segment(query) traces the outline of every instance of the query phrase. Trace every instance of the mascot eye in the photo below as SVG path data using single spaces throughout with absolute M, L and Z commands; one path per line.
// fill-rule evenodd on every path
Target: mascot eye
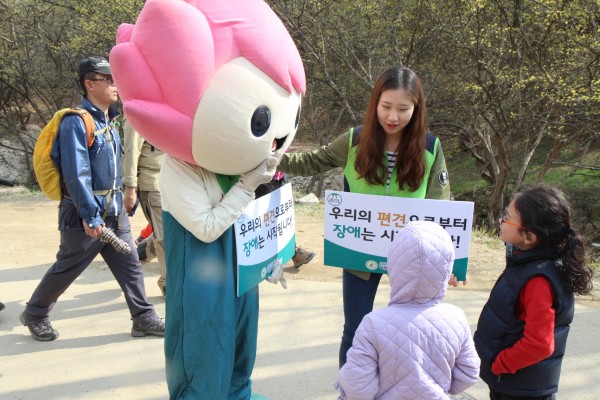
M 300 106 L 299 106 L 296 117 L 295 122 L 295 126 L 296 130 L 298 128 L 300 112 L 301 110 L 300 111 Z
M 259 137 L 263 136 L 268 130 L 270 126 L 271 120 L 271 114 L 269 108 L 265 106 L 259 106 L 255 111 L 252 116 L 251 123 L 251 130 L 254 136 Z

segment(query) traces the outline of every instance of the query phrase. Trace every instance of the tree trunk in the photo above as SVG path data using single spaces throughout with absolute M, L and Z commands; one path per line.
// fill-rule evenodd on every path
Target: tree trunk
M 560 140 L 561 139 L 556 139 L 553 147 L 546 160 L 540 170 L 538 174 L 534 184 L 538 185 L 542 182 L 552 163 L 564 145 L 564 141 Z
M 529 164 L 532 157 L 539 145 L 543 137 L 546 130 L 546 123 L 539 130 L 534 142 L 523 158 L 522 163 L 515 182 L 512 193 L 513 195 L 518 192 L 520 188 Z
M 487 209 L 487 213 L 488 223 L 490 227 L 496 226 L 498 222 L 496 218 L 499 214 L 504 205 L 505 199 L 505 193 L 504 189 L 506 186 L 508 178 L 508 168 L 505 164 L 501 164 L 499 173 L 496 177 L 496 182 L 492 193 L 489 199 Z

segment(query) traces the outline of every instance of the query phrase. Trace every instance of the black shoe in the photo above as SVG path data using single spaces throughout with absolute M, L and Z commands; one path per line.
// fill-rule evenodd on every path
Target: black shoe
M 148 335 L 152 335 L 164 337 L 165 333 L 165 325 L 164 320 L 160 318 L 155 314 L 147 319 L 135 321 L 133 323 L 131 334 L 134 337 L 143 337 Z
M 5 305 L 1 302 L 0 303 L 0 311 L 3 311 L 1 310 L 5 309 Z
M 58 331 L 54 330 L 50 322 L 47 318 L 37 321 L 31 318 L 26 312 L 22 312 L 19 317 L 20 320 L 23 325 L 28 327 L 29 330 L 34 339 L 40 341 L 51 341 L 56 339 L 59 335 Z
M 146 262 L 147 260 L 147 256 L 146 251 L 147 243 L 144 241 L 139 244 L 137 248 L 137 251 L 139 259 L 142 262 Z

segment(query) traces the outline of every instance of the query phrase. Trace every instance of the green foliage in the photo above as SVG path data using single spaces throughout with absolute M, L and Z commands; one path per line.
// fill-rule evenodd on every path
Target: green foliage
M 487 0 L 423 1 L 349 1 L 271 0 L 271 4 L 287 25 L 299 45 L 305 61 L 309 85 L 308 103 L 305 107 L 300 135 L 311 132 L 323 143 L 361 121 L 373 82 L 381 70 L 391 65 L 406 65 L 417 71 L 425 82 L 431 126 L 435 134 L 457 137 L 460 142 L 457 153 L 468 155 L 476 164 L 481 176 L 476 185 L 487 186 L 483 207 L 489 224 L 494 224 L 494 217 L 524 182 L 541 180 L 562 147 L 574 141 L 595 140 L 600 123 L 600 98 L 598 92 L 598 51 L 600 44 L 598 30 L 599 0 L 581 0 L 567 1 L 545 0 L 536 2 Z M 550 138 L 555 144 L 549 152 L 547 163 L 533 176 L 529 166 L 542 144 Z M 462 177 L 452 175 L 452 182 L 460 182 Z
M 84 0 L 81 0 L 76 2 L 66 1 L 67 4 L 73 4 L 73 10 L 79 17 L 79 23 L 75 25 L 78 29 L 71 33 L 69 40 L 72 46 L 77 48 L 79 53 L 88 55 L 91 54 L 98 54 L 107 57 L 111 48 L 115 45 L 116 29 L 123 23 L 134 24 L 144 2 L 138 0 L 120 1 L 96 0 L 92 2 Z
M 362 113 L 367 104 L 374 81 L 383 70 L 392 65 L 408 65 L 418 62 L 432 37 L 425 35 L 429 28 L 425 7 L 421 2 L 374 1 L 362 0 L 358 1 L 270 0 L 270 4 L 287 25 L 298 45 L 304 59 L 308 80 L 308 97 L 305 103 L 304 121 L 300 136 L 310 131 L 322 142 L 327 142 L 352 125 L 361 124 Z
M 567 190 L 578 189 L 598 177 L 597 172 L 576 172 L 564 180 L 559 173 L 574 173 L 572 168 L 552 168 L 552 161 L 559 160 L 580 164 L 576 149 L 589 149 L 594 154 L 600 128 L 599 54 L 600 48 L 599 28 L 600 0 L 540 0 L 533 2 L 522 0 L 413 0 L 401 1 L 268 0 L 270 4 L 286 25 L 297 44 L 303 58 L 308 80 L 308 92 L 304 102 L 299 136 L 310 136 L 324 144 L 353 125 L 360 123 L 374 82 L 380 72 L 391 65 L 405 65 L 415 70 L 424 80 L 431 128 L 442 140 L 451 174 L 453 193 L 456 197 L 477 199 L 478 215 L 492 227 L 498 212 L 516 190 L 535 181 L 557 183 Z M 106 1 L 68 0 L 0 0 L 0 127 L 18 133 L 29 122 L 44 123 L 55 109 L 76 103 L 80 93 L 76 73 L 79 60 L 88 55 L 107 55 L 114 44 L 117 26 L 134 22 L 144 2 L 140 0 Z M 587 165 L 598 165 L 599 160 L 590 160 Z
M 505 252 L 505 244 L 498 237 L 497 233 L 487 230 L 479 228 L 473 228 L 471 235 L 471 242 L 475 245 L 483 246 L 488 249 L 501 252 Z
M 16 104 L 21 107 L 21 124 L 29 122 L 32 113 L 36 113 L 34 119 L 44 123 L 56 109 L 76 103 L 81 90 L 78 83 L 77 69 L 79 60 L 91 55 L 100 55 L 107 56 L 115 40 L 116 29 L 121 22 L 133 22 L 142 5 L 142 1 L 126 0 L 117 2 L 102 0 L 92 2 L 84 1 L 8 0 L 0 17 L 0 88 L 2 88 L 4 104 L 0 104 L 0 117 L 6 120 L 14 116 Z M 6 107 L 9 103 L 13 108 Z
M 295 208 L 295 212 L 303 215 L 308 216 L 311 218 L 319 219 L 323 219 L 324 215 L 324 204 L 321 202 L 315 204 L 311 203 L 309 204 L 305 204 L 295 203 L 294 208 Z
M 443 46 L 436 48 L 440 69 L 433 64 L 427 66 L 439 77 L 429 99 L 433 125 L 436 130 L 459 136 L 463 152 L 472 156 L 480 167 L 482 176 L 492 189 L 486 206 L 489 222 L 493 224 L 493 217 L 527 178 L 530 163 L 545 138 L 553 138 L 557 148 L 597 131 L 599 124 L 597 84 L 599 38 L 595 18 L 598 14 L 598 2 L 581 1 L 559 2 L 555 1 L 527 2 L 517 0 L 510 2 L 466 0 L 439 12 L 434 24 L 449 27 L 443 31 Z M 537 178 L 543 179 L 544 169 Z M 551 151 L 549 157 L 558 155 Z
M 142 1 L 124 0 L 118 2 L 102 0 L 95 1 L 25 0 L 0 0 L 0 139 L 11 139 L 11 143 L 19 143 L 27 165 L 31 166 L 30 160 L 35 139 L 28 134 L 27 125 L 31 123 L 42 125 L 46 123 L 57 109 L 78 104 L 81 93 L 77 72 L 79 60 L 91 55 L 107 56 L 114 43 L 116 30 L 120 22 L 133 22 L 142 5 Z M 30 182 L 34 182 L 33 173 L 30 169 Z
M 600 272 L 600 262 L 596 261 L 591 261 L 588 265 L 592 270 L 594 274 L 595 280 L 596 282 L 597 280 L 598 275 Z M 595 283 L 595 288 L 597 284 L 598 283 Z

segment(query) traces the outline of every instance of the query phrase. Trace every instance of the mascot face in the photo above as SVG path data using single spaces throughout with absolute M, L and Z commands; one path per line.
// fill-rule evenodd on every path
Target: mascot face
M 172 156 L 214 172 L 229 175 L 245 173 L 255 168 L 274 151 L 287 149 L 294 137 L 299 119 L 301 94 L 305 93 L 305 78 L 300 56 L 286 29 L 270 8 L 261 0 L 148 0 L 134 25 L 122 25 L 117 34 L 117 44 L 111 52 L 110 62 L 128 120 L 145 139 Z
M 211 171 L 219 170 L 226 174 L 235 174 L 239 171 L 249 171 L 270 155 L 272 151 L 288 147 L 296 132 L 300 109 L 300 96 L 294 92 L 291 96 L 264 73 L 243 58 L 238 58 L 221 67 L 211 81 L 201 100 L 194 119 L 194 134 L 192 141 L 193 158 L 202 166 Z M 223 165 L 224 160 L 233 161 L 233 166 Z

